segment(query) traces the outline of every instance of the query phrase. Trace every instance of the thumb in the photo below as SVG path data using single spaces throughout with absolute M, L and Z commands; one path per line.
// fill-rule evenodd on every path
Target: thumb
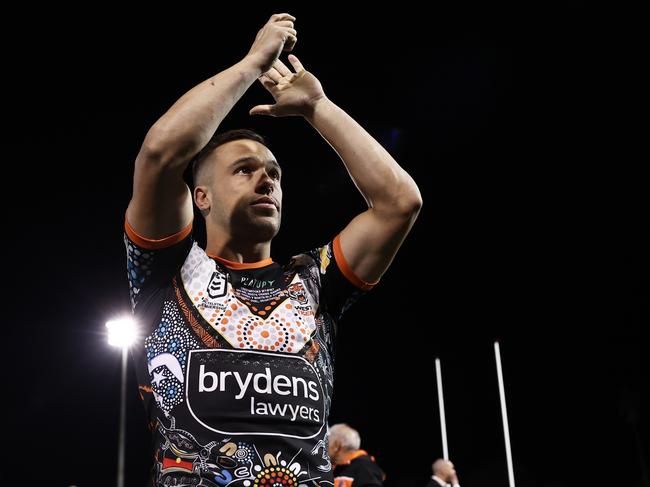
M 275 105 L 258 105 L 254 107 L 249 111 L 250 116 L 251 115 L 260 115 L 275 116 L 274 111 L 274 109 Z

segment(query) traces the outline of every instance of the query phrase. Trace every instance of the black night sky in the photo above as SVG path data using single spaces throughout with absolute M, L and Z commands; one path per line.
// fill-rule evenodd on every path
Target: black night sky
M 290 6 L 285 2 L 220 7 L 174 6 L 140 18 L 127 11 L 24 12 L 5 19 L 21 27 L 17 36 L 6 41 L 4 113 L 11 128 L 5 140 L 5 312 L 3 345 L 6 363 L 4 462 L 0 484 L 94 487 L 115 486 L 120 382 L 120 353 L 106 344 L 104 321 L 129 310 L 122 228 L 131 190 L 133 162 L 147 129 L 187 89 L 243 58 L 258 30 L 272 13 L 286 11 L 295 15 L 299 38 L 295 53 L 321 81 L 327 95 L 375 136 L 418 183 L 425 203 L 418 221 L 381 284 L 351 309 L 340 327 L 332 423 L 345 421 L 360 431 L 363 445 L 387 473 L 387 487 L 423 487 L 429 479 L 431 462 L 442 454 L 435 384 L 434 357 L 442 359 L 450 454 L 463 487 L 508 485 L 493 346 L 500 339 L 517 485 L 539 487 L 578 486 L 597 481 L 628 486 L 648 486 L 648 359 L 640 328 L 649 324 L 650 267 L 649 197 L 636 163 L 622 157 L 602 162 L 605 142 L 592 129 L 608 95 L 594 88 L 606 65 L 590 62 L 603 54 L 601 38 L 579 1 L 551 10 L 476 9 L 472 6 L 417 8 L 402 2 L 386 7 Z M 222 129 L 250 127 L 265 135 L 284 170 L 283 227 L 274 243 L 273 258 L 278 261 L 329 241 L 364 205 L 334 152 L 303 119 L 250 118 L 248 108 L 271 99 L 256 83 L 223 122 Z M 128 371 L 127 487 L 144 486 L 150 464 L 149 435 L 132 368 Z

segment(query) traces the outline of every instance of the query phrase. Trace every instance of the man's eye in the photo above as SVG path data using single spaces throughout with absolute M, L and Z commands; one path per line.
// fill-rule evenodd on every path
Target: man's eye
M 279 172 L 275 171 L 272 171 L 271 174 L 272 179 L 278 180 L 280 179 L 280 175 Z
M 252 172 L 250 168 L 246 167 L 241 167 L 237 169 L 236 173 L 250 174 Z

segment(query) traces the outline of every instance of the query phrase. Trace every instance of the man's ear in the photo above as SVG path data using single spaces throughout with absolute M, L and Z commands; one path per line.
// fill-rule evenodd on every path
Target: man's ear
M 194 202 L 198 208 L 202 211 L 209 211 L 211 206 L 211 201 L 207 189 L 207 187 L 203 186 L 198 186 L 194 188 L 193 194 Z

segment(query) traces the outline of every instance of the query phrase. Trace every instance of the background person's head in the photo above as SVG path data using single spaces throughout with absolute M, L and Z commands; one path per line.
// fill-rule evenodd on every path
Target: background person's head
M 329 429 L 328 453 L 333 464 L 338 464 L 346 455 L 359 449 L 361 441 L 359 433 L 348 425 L 343 423 L 339 423 L 331 426 Z
M 438 459 L 432 464 L 432 470 L 434 475 L 446 482 L 450 483 L 456 476 L 456 472 L 453 464 L 450 460 Z
M 267 146 L 264 137 L 250 130 L 239 129 L 216 134 L 212 138 L 193 160 L 192 166 L 194 189 L 194 201 L 204 217 L 209 232 L 211 228 L 228 234 L 235 242 L 258 243 L 270 242 L 279 230 L 281 219 L 282 191 L 280 182 L 281 170 L 274 156 Z

